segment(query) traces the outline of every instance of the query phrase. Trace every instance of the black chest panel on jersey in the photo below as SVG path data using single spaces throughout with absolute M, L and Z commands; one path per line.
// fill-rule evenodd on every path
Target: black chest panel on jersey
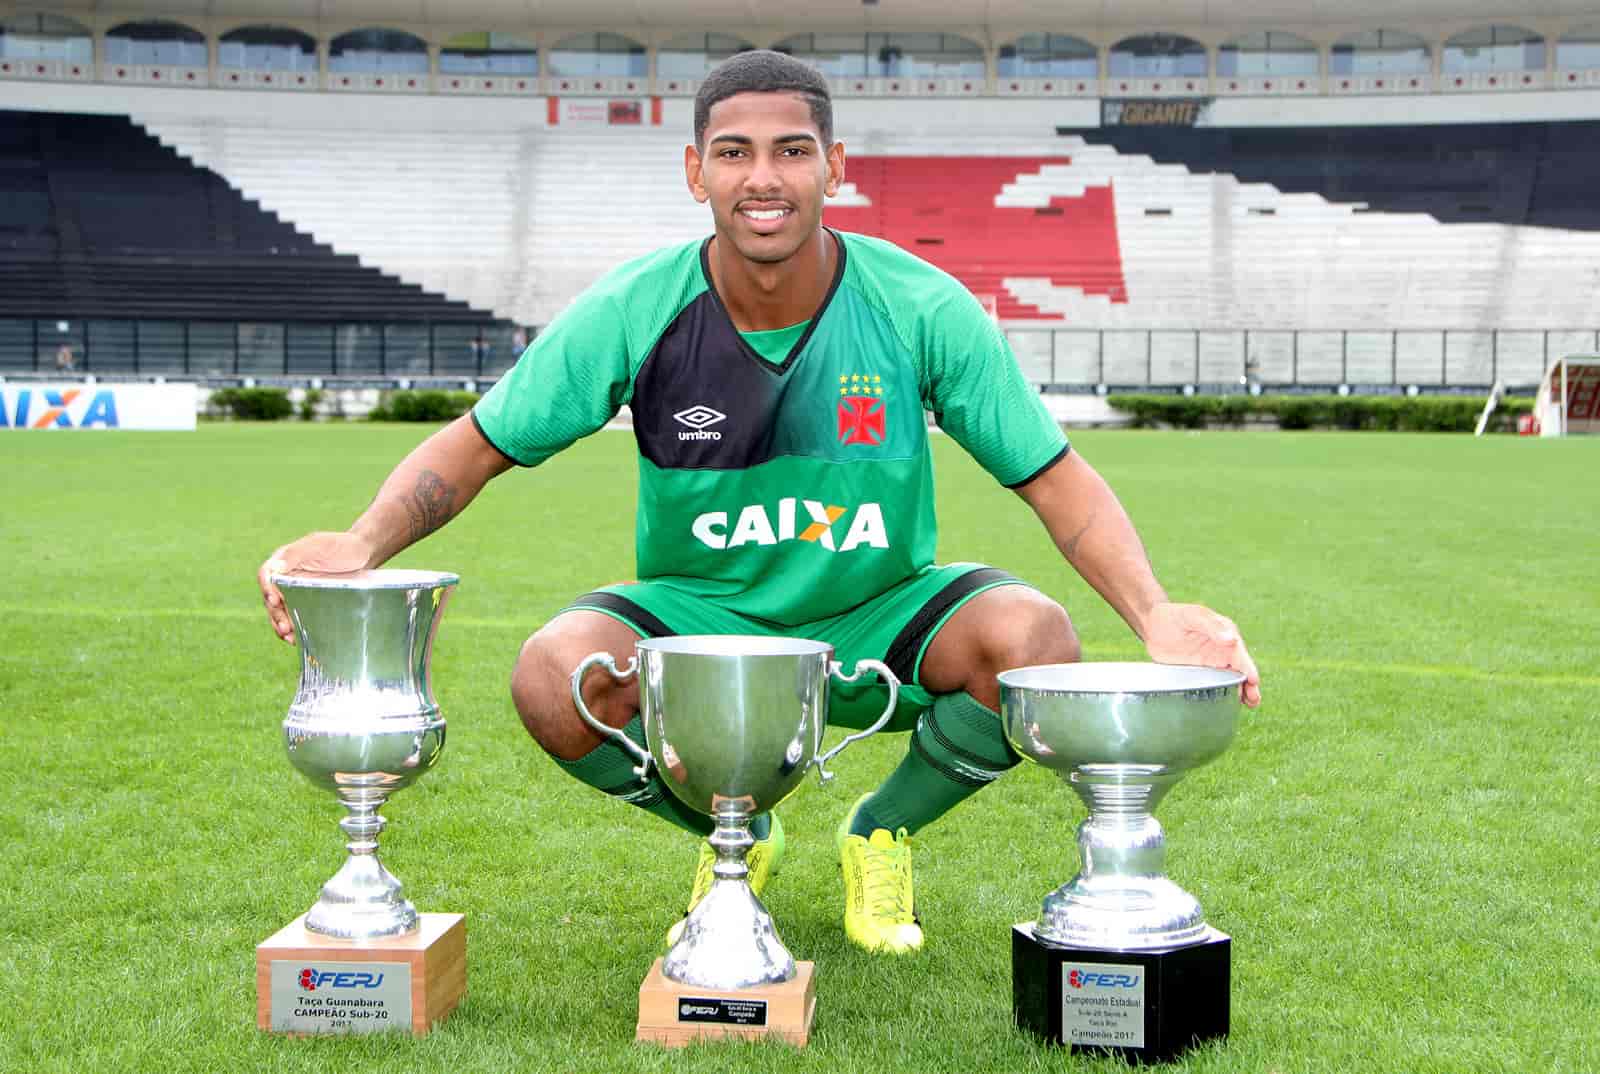
M 707 291 L 688 304 L 663 334 L 636 376 L 630 405 L 640 453 L 654 465 L 668 469 L 743 469 L 771 459 L 783 389 L 783 371 L 750 352 L 716 299 Z
M 780 366 L 766 361 L 740 336 L 724 306 L 710 288 L 691 301 L 665 330 L 635 376 L 630 404 L 640 455 L 663 469 L 744 469 L 772 460 L 782 443 L 795 441 L 795 430 L 785 430 L 785 424 L 813 420 L 813 407 L 785 406 L 793 386 L 789 371 L 803 354 L 824 317 L 844 275 L 846 253 L 841 240 L 831 286 L 807 328 Z M 707 242 L 699 251 L 705 279 L 711 280 Z

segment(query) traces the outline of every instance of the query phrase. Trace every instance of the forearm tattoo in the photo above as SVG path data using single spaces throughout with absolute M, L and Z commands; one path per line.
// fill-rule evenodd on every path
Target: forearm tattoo
M 456 489 L 447 483 L 434 471 L 425 469 L 418 476 L 412 492 L 403 502 L 409 521 L 409 540 L 414 543 L 443 526 L 451 518 Z
M 1061 547 L 1064 554 L 1069 560 L 1075 557 L 1079 543 L 1095 520 L 1096 513 L 1092 511 L 1079 530 L 1063 542 Z

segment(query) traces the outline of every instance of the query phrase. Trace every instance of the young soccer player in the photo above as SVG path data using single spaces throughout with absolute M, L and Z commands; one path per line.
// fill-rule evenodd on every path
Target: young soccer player
M 572 776 L 703 837 L 712 824 L 673 799 L 656 776 L 640 781 L 621 747 L 601 740 L 577 717 L 567 677 L 586 654 L 606 650 L 625 662 L 639 637 L 714 633 L 763 634 L 829 641 L 846 668 L 862 657 L 883 659 L 905 684 L 891 729 L 911 732 L 905 758 L 880 788 L 860 798 L 838 826 L 848 937 L 867 949 L 906 953 L 924 942 L 913 899 L 910 837 L 1018 763 L 1000 731 L 998 673 L 1010 667 L 1077 660 L 1080 646 L 1063 607 L 1004 571 L 974 563 L 935 564 L 934 488 L 925 410 L 992 475 L 1031 505 L 1065 558 L 1124 618 L 1156 661 L 1234 668 L 1246 674 L 1245 702 L 1259 703 L 1259 677 L 1235 624 L 1205 607 L 1168 602 L 1127 516 L 1106 483 L 1075 451 L 1021 376 L 1003 335 L 961 283 L 889 243 L 823 227 L 823 202 L 845 179 L 845 148 L 834 139 L 828 85 L 814 70 L 775 51 L 747 51 L 708 75 L 695 101 L 694 142 L 684 150 L 689 193 L 712 209 L 713 235 L 623 264 L 575 300 L 468 415 L 432 436 L 401 462 L 347 533 L 314 533 L 275 551 L 259 572 L 264 599 L 278 634 L 293 641 L 292 627 L 268 575 L 283 570 L 344 571 L 376 566 L 458 515 L 488 480 L 514 466 L 535 466 L 606 423 L 624 403 L 631 408 L 638 451 L 637 581 L 586 593 L 526 640 L 512 673 L 512 698 L 531 736 Z M 584 683 L 585 702 L 596 716 L 643 744 L 636 686 L 597 672 Z M 829 720 L 861 728 L 884 707 L 882 686 L 834 684 Z M 777 817 L 759 817 L 749 883 L 759 893 L 776 870 L 785 845 Z M 710 888 L 713 854 L 703 843 L 689 908 Z

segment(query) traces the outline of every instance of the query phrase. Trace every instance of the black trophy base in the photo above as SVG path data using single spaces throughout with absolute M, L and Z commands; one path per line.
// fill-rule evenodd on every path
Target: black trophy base
M 1115 1053 L 1136 1064 L 1169 1061 L 1199 1042 L 1227 1036 L 1229 1030 L 1231 937 L 1211 928 L 1198 942 L 1178 947 L 1148 951 L 1116 951 L 1058 946 L 1038 940 L 1031 921 L 1013 927 L 1013 974 L 1014 1014 L 1017 1025 L 1076 1052 Z

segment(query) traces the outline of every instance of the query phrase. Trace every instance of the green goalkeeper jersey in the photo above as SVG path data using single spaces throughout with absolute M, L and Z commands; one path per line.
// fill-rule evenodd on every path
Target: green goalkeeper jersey
M 952 277 L 885 241 L 839 232 L 837 272 L 825 300 L 786 352 L 764 358 L 737 329 L 709 282 L 708 240 L 665 249 L 616 268 L 573 302 L 475 406 L 472 417 L 488 441 L 517 463 L 533 466 L 602 426 L 625 404 L 631 408 L 638 448 L 637 571 L 639 578 L 677 586 L 750 617 L 790 627 L 837 615 L 893 587 L 934 561 L 937 529 L 926 411 L 996 479 L 1010 488 L 1026 483 L 1065 455 L 1068 441 L 1025 381 L 1001 332 L 970 293 Z

